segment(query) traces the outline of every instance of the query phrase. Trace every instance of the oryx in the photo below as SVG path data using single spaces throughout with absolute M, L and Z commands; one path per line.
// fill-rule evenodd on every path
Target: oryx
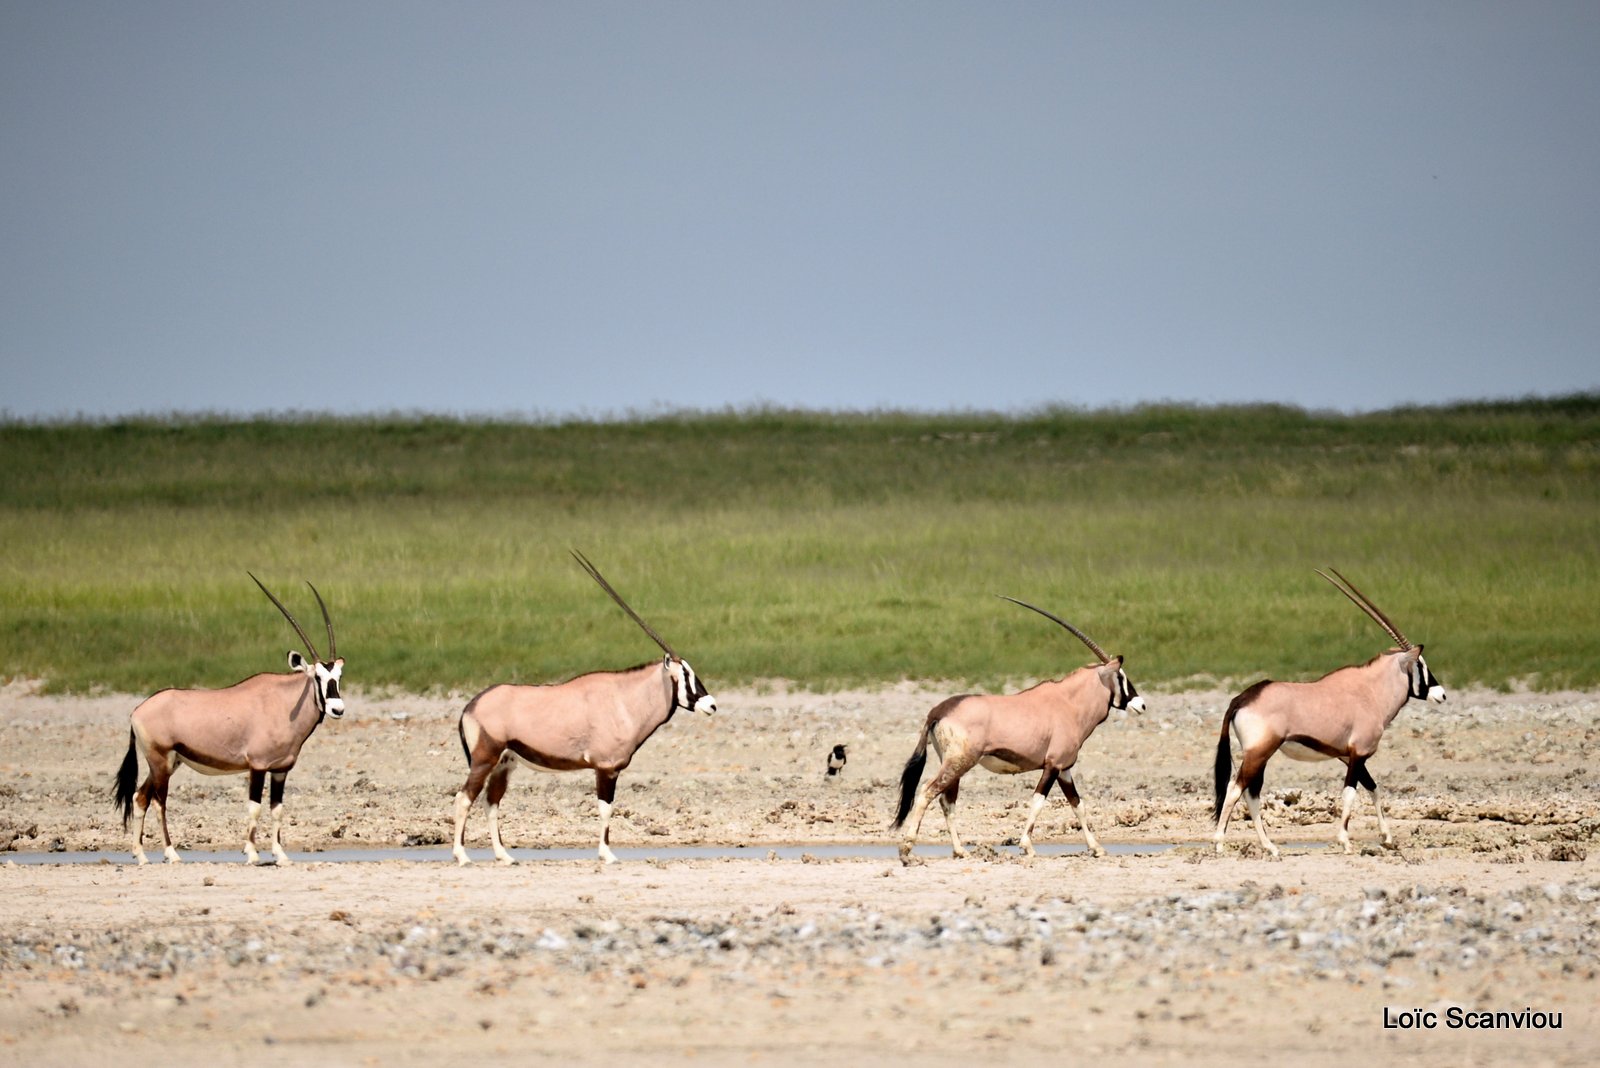
M 640 746 L 680 708 L 714 714 L 717 704 L 691 667 L 628 605 L 586 557 L 576 550 L 571 553 L 581 566 L 663 651 L 665 657 L 626 670 L 591 672 L 556 685 L 495 685 L 474 696 L 463 710 L 458 729 L 469 766 L 467 779 L 454 801 L 455 827 L 453 854 L 461 866 L 471 862 L 462 841 L 468 811 L 486 783 L 490 839 L 498 862 L 516 863 L 502 843 L 497 814 L 516 759 L 546 772 L 594 769 L 600 822 L 598 857 L 607 864 L 617 861 L 609 846 L 609 826 L 618 775 L 629 765 Z
M 924 814 L 932 799 L 938 796 L 956 857 L 966 855 L 952 820 L 961 777 L 976 764 L 1001 774 L 1041 771 L 1020 841 L 1026 855 L 1035 855 L 1030 833 L 1052 786 L 1058 784 L 1081 822 L 1088 846 L 1096 856 L 1104 856 L 1075 786 L 1072 771 L 1084 742 L 1107 717 L 1112 707 L 1142 712 L 1145 706 L 1123 669 L 1123 656 L 1110 657 L 1082 631 L 1051 613 L 1015 598 L 1003 598 L 1053 620 L 1085 644 L 1100 661 L 1019 693 L 1004 695 L 960 695 L 945 700 L 930 711 L 902 775 L 899 804 L 893 827 L 907 827 L 899 848 L 902 860 L 911 855 Z M 920 797 L 916 797 L 930 738 L 943 763 Z
M 222 690 L 165 689 L 144 700 L 131 714 L 129 747 L 114 780 L 113 803 L 121 809 L 125 830 L 136 807 L 140 818 L 133 851 L 140 865 L 148 862 L 142 844 L 147 807 L 153 802 L 160 816 L 164 855 L 170 863 L 181 860 L 168 831 L 166 802 L 170 777 L 182 764 L 208 775 L 248 773 L 248 815 L 244 851 L 250 864 L 259 861 L 255 841 L 264 783 L 271 776 L 272 852 L 279 864 L 288 863 L 280 838 L 285 780 L 304 744 L 326 714 L 339 719 L 345 711 L 340 689 L 343 660 L 337 656 L 333 626 L 323 599 L 308 581 L 325 621 L 329 658 L 324 661 L 292 615 L 252 573 L 251 577 L 292 626 L 312 656 L 308 662 L 297 649 L 288 651 L 289 673 L 260 673 Z M 149 774 L 136 790 L 139 751 L 144 755 Z
M 1348 828 L 1357 785 L 1366 788 L 1372 797 L 1384 846 L 1394 844 L 1367 761 L 1377 750 L 1384 730 L 1411 697 L 1442 703 L 1447 695 L 1422 657 L 1423 645 L 1413 645 L 1372 602 L 1335 569 L 1331 575 L 1316 570 L 1383 628 L 1397 645 L 1361 665 L 1342 667 L 1311 683 L 1260 681 L 1233 699 L 1224 716 L 1214 766 L 1215 850 L 1221 854 L 1229 816 L 1243 792 L 1261 845 L 1276 858 L 1279 849 L 1267 838 L 1260 810 L 1260 795 L 1269 758 L 1280 750 L 1293 759 L 1311 761 L 1336 758 L 1346 764 L 1338 840 L 1346 853 L 1352 852 Z M 1242 751 L 1237 775 L 1232 774 L 1230 733 L 1237 736 Z

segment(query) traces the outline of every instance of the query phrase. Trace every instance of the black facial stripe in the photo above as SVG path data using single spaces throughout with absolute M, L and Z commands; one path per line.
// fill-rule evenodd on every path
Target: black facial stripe
M 682 705 L 687 709 L 691 709 L 707 692 L 694 670 L 687 662 L 680 660 L 685 683 L 685 699 Z

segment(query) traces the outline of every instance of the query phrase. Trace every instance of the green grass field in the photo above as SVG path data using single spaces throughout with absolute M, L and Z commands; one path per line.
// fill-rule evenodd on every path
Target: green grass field
M 818 689 L 914 678 L 990 687 L 1062 673 L 1088 654 L 1055 626 L 992 595 L 1006 593 L 1054 610 L 1127 658 L 1131 676 L 1145 688 L 1306 677 L 1371 656 L 1389 643 L 1372 623 L 1311 571 L 1331 565 L 1345 572 L 1418 643 L 1446 685 L 1589 687 L 1600 681 L 1600 394 L 1554 399 L 1337 416 L 1273 407 L 1048 411 L 1026 416 L 750 412 L 559 424 L 469 422 L 435 418 L 134 421 L 92 424 L 0 423 L 0 675 L 44 679 L 56 691 L 226 684 L 259 670 L 278 670 L 294 636 L 244 573 L 253 570 L 293 609 L 315 641 L 322 630 L 304 578 L 317 583 L 333 610 L 351 687 L 467 691 L 499 680 L 539 681 L 646 660 L 655 649 L 567 557 L 578 546 L 714 687 L 781 677 Z

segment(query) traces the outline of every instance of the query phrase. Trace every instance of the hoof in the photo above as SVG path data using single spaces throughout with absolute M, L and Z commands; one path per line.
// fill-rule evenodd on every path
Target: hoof
M 459 867 L 465 867 L 473 863 L 464 850 L 453 854 Z
M 175 849 L 168 849 L 164 851 L 164 857 L 167 862 L 173 864 L 182 863 L 182 858 Z
M 1098 845 L 1094 845 L 1091 850 L 1092 855 L 1097 858 L 1103 858 L 1107 856 L 1106 850 L 1102 847 Z
M 497 856 L 496 861 L 499 865 L 508 867 L 517 865 L 518 861 L 512 856 L 508 854 Z

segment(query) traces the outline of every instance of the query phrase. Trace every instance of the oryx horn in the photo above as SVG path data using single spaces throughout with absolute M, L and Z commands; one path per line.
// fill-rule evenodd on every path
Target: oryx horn
M 1087 646 L 1100 660 L 1103 664 L 1110 663 L 1112 658 L 1107 655 L 1101 647 L 1076 627 L 1045 610 L 1023 601 L 1004 595 L 997 595 L 1001 598 L 1036 612 L 1055 622 L 1067 630 Z
M 321 610 L 325 624 L 329 647 L 329 661 L 337 660 L 336 645 L 334 631 L 329 613 L 324 602 L 316 588 L 307 579 L 307 584 L 313 593 Z
M 312 658 L 320 662 L 320 658 L 312 642 L 290 612 L 285 607 L 257 577 L 247 571 L 247 573 L 269 599 L 279 610 L 289 622 L 308 649 Z M 332 638 L 332 628 L 329 622 L 329 631 L 330 645 Z M 326 611 L 325 606 L 323 610 L 326 618 Z
M 575 559 L 584 569 L 607 593 L 641 628 L 651 638 L 662 648 L 665 653 L 675 659 L 679 659 L 675 652 L 623 599 L 598 570 L 580 551 L 572 548 L 571 553 Z
M 1319 569 L 1315 569 L 1318 574 L 1343 593 L 1365 612 L 1387 632 L 1402 650 L 1412 649 L 1412 644 L 1373 603 L 1346 578 L 1335 569 L 1329 568 L 1339 581 Z

